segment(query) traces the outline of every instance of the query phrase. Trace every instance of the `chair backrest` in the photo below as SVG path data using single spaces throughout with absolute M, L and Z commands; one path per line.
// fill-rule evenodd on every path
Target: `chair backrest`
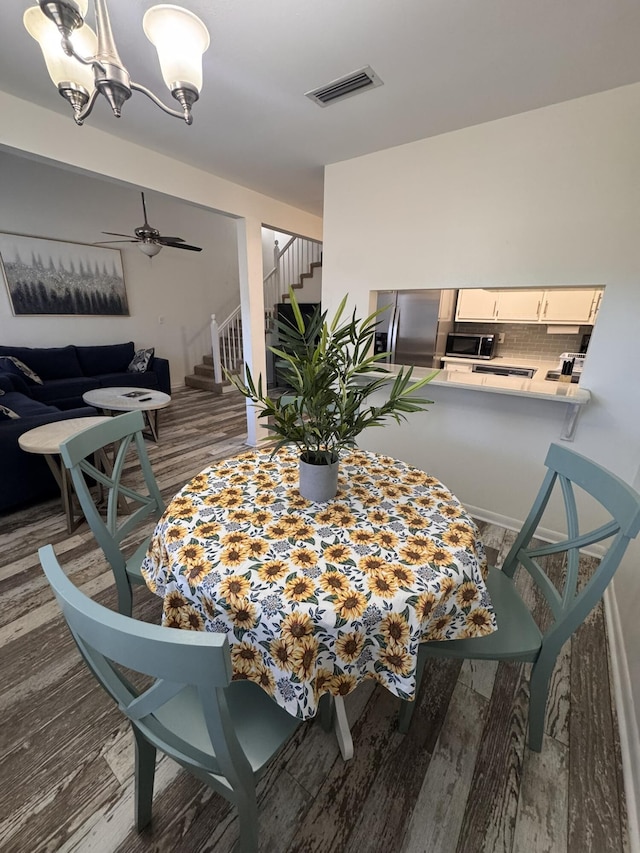
M 237 740 L 225 699 L 225 692 L 231 681 L 232 667 L 228 642 L 225 634 L 177 630 L 139 621 L 105 608 L 82 593 L 65 575 L 50 544 L 38 550 L 41 564 L 76 643 L 91 671 L 124 713 L 151 743 L 170 755 L 197 775 L 212 774 L 223 775 L 235 788 L 253 771 Z M 199 699 L 214 755 L 209 755 L 185 740 L 158 718 L 157 713 L 182 694 Z M 154 678 L 147 690 L 138 691 L 121 671 L 119 666 Z M 179 713 L 193 706 L 193 700 L 190 705 L 181 704 Z M 172 719 L 166 707 L 164 719 Z
M 61 443 L 60 450 L 63 463 L 69 471 L 80 504 L 91 529 L 115 572 L 125 572 L 126 560 L 120 548 L 121 541 L 149 516 L 159 519 L 164 509 L 164 504 L 148 458 L 143 435 L 144 422 L 142 412 L 136 411 L 113 417 L 108 421 L 89 428 Z M 136 490 L 122 482 L 129 449 L 136 451 L 144 482 L 143 490 Z M 104 517 L 90 489 L 93 481 L 101 486 L 106 493 Z M 113 447 L 113 461 L 109 460 L 109 447 Z
M 545 633 L 543 643 L 550 643 L 559 648 L 581 623 L 600 599 L 613 576 L 627 548 L 628 544 L 640 531 L 640 495 L 618 477 L 591 460 L 567 448 L 552 443 L 545 459 L 547 473 L 527 518 L 503 564 L 503 572 L 512 577 L 520 564 L 528 571 L 546 599 L 553 615 L 553 623 Z M 564 506 L 567 535 L 560 542 L 529 547 L 555 487 L 561 488 Z M 575 485 L 595 499 L 607 512 L 611 518 L 603 524 L 587 532 L 581 533 L 574 491 Z M 579 589 L 578 578 L 580 550 L 609 539 L 605 553 L 588 581 Z M 538 558 L 566 553 L 566 564 L 563 583 L 557 588 L 539 563 Z

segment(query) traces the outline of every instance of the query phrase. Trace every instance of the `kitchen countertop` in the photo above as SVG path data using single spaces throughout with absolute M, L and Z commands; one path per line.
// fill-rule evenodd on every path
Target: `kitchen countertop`
M 586 405 L 591 399 L 590 392 L 578 384 L 570 384 L 533 378 L 511 377 L 441 369 L 429 384 L 439 386 L 532 398 L 580 406 Z M 433 373 L 432 369 L 421 367 L 413 367 L 412 378 L 417 380 Z M 402 366 L 393 364 L 384 366 L 393 376 L 399 372 Z M 517 366 L 526 366 L 523 360 L 517 359 Z M 513 364 L 512 359 L 502 361 L 504 365 Z M 490 363 L 498 362 L 498 359 L 492 359 Z M 553 362 L 553 367 L 557 367 L 557 362 Z

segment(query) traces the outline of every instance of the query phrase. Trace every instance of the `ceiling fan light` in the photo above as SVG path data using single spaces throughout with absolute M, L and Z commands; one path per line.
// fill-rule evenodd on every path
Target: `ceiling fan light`
M 94 76 L 92 67 L 83 65 L 75 59 L 65 54 L 61 45 L 61 34 L 56 26 L 41 10 L 39 6 L 33 6 L 26 10 L 23 17 L 23 23 L 28 32 L 38 43 L 43 54 L 49 75 L 56 86 L 65 83 L 72 83 L 85 89 L 89 92 L 94 88 Z M 82 57 L 91 57 L 97 53 L 97 38 L 94 32 L 85 24 L 75 31 L 71 37 L 74 48 Z
M 200 93 L 202 86 L 202 56 L 209 46 L 210 42 L 208 30 L 202 21 L 192 12 L 172 4 L 163 4 L 149 8 L 143 19 L 143 28 L 146 35 L 156 48 L 163 78 L 170 91 L 174 90 L 177 84 L 187 85 Z
M 143 253 L 149 257 L 152 257 L 156 255 L 161 251 L 162 247 L 160 244 L 150 241 L 140 241 L 138 244 L 140 249 Z

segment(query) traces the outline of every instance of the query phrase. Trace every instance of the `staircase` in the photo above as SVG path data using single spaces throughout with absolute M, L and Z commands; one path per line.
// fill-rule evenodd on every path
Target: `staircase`
M 303 289 L 305 281 L 313 278 L 317 270 L 322 268 L 322 243 L 297 237 L 292 237 L 281 250 L 276 239 L 274 250 L 274 265 L 271 271 L 264 277 L 264 299 L 265 311 L 268 317 L 272 316 L 277 303 L 287 301 L 289 297 L 289 287 L 295 290 Z
M 309 279 L 313 279 L 316 269 L 322 269 L 322 260 L 310 262 L 308 271 L 300 273 L 298 280 L 290 285 L 291 289 L 298 290 L 303 288 L 305 280 Z M 289 291 L 281 294 L 281 301 L 285 302 L 289 300 Z
M 275 240 L 274 257 L 274 267 L 264 280 L 265 334 L 272 329 L 276 303 L 289 300 L 288 287 L 298 291 L 303 288 L 306 280 L 313 279 L 316 273 L 322 266 L 322 243 L 297 237 L 292 237 L 282 251 Z M 239 306 L 219 327 L 213 314 L 211 325 L 212 353 L 220 356 L 215 361 L 213 355 L 205 355 L 201 364 L 195 365 L 193 374 L 185 377 L 185 385 L 203 390 L 207 390 L 218 396 L 235 388 L 225 377 L 225 370 L 232 374 L 240 375 L 243 369 L 242 326 Z
M 185 385 L 203 390 L 212 391 L 217 397 L 223 393 L 223 383 L 216 383 L 214 375 L 214 364 L 212 355 L 205 355 L 201 364 L 195 365 L 194 369 L 194 373 L 185 377 Z M 227 385 L 231 385 L 228 381 L 224 380 Z
M 202 363 L 194 367 L 194 374 L 185 377 L 185 385 L 199 389 L 212 391 L 216 396 L 232 390 L 235 386 L 225 377 L 225 371 L 231 374 L 239 375 L 242 371 L 244 362 L 242 356 L 242 321 L 239 306 L 219 327 L 213 314 L 211 317 L 211 330 L 212 352 L 217 349 L 219 354 L 217 367 L 212 355 L 205 355 Z M 215 376 L 218 371 L 218 382 Z

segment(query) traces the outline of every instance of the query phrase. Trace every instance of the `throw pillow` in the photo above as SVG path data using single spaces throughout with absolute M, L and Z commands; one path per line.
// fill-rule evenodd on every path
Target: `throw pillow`
M 127 370 L 133 373 L 143 373 L 147 371 L 149 363 L 154 354 L 154 348 L 150 348 L 146 349 L 140 349 L 136 351 L 132 360 L 129 364 Z
M 19 419 L 21 416 L 11 409 L 7 407 L 0 405 L 0 419 Z
M 14 374 L 26 379 L 29 384 L 43 384 L 42 379 L 32 370 L 19 359 L 12 356 L 2 356 L 0 359 L 0 369 L 6 372 Z

